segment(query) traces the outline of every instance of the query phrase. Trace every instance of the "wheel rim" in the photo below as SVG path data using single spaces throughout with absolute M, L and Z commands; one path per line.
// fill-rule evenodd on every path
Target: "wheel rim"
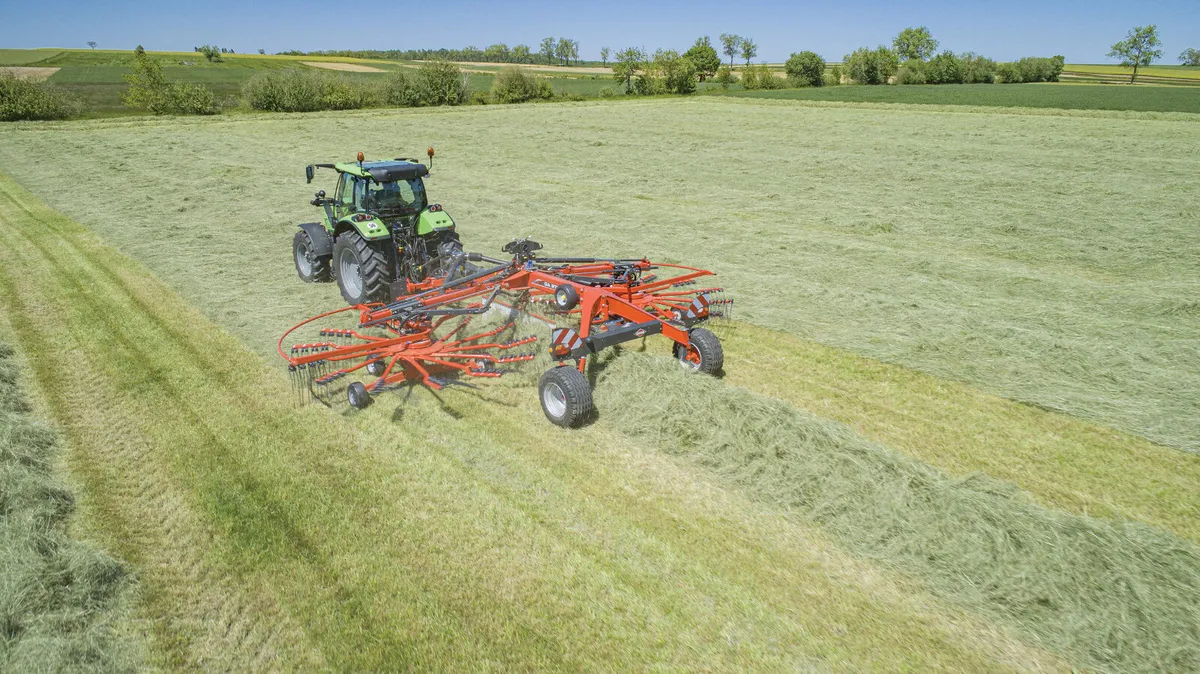
M 355 297 L 360 297 L 362 293 L 362 281 L 360 271 L 360 267 L 356 258 L 351 250 L 345 250 L 340 257 L 339 262 L 339 278 L 345 290 L 351 295 Z
M 550 382 L 543 388 L 542 399 L 543 405 L 548 413 L 555 418 L 561 418 L 566 414 L 567 406 L 566 396 L 561 387 L 556 383 Z
M 691 344 L 685 349 L 677 345 L 677 355 L 681 366 L 688 370 L 695 371 L 699 370 L 702 364 L 701 353 Z
M 302 274 L 306 276 L 311 275 L 312 268 L 312 264 L 309 259 L 309 252 L 306 243 L 300 243 L 296 248 L 295 254 L 296 258 L 296 264 Z

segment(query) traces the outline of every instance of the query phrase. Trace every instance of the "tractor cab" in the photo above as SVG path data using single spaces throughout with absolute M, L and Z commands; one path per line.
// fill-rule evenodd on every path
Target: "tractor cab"
M 453 220 L 436 204 L 429 204 L 424 183 L 435 153 L 429 148 L 429 167 L 415 159 L 399 158 L 391 160 L 366 162 L 361 151 L 355 162 L 307 165 L 306 181 L 311 183 L 317 168 L 333 169 L 338 175 L 330 198 L 324 190 L 318 191 L 311 203 L 323 209 L 323 222 L 301 224 L 293 245 L 297 273 L 307 282 L 336 280 L 345 299 L 352 304 L 389 301 L 406 292 L 409 284 L 420 284 L 431 276 L 445 275 L 448 265 L 462 251 Z

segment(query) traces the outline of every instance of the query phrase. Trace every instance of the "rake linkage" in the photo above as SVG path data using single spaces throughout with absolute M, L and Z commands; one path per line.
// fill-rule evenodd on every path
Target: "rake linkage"
M 368 383 L 352 382 L 346 388 L 352 406 L 368 405 L 371 395 L 411 383 L 439 390 L 463 377 L 499 377 L 506 371 L 497 366 L 534 360 L 534 353 L 501 353 L 537 341 L 536 335 L 502 341 L 498 336 L 514 328 L 513 322 L 463 337 L 472 319 L 498 305 L 553 325 L 567 321 L 577 327 L 554 327 L 549 352 L 560 365 L 574 359 L 578 376 L 584 375 L 589 355 L 629 340 L 660 334 L 673 341 L 676 357 L 691 369 L 711 373 L 720 369 L 723 358 L 716 337 L 706 330 L 693 339 L 698 322 L 729 315 L 733 304 L 720 287 L 699 287 L 698 279 L 713 275 L 711 271 L 642 259 L 541 258 L 533 254 L 541 245 L 518 239 L 504 248 L 514 256 L 510 262 L 471 253 L 470 261 L 496 264 L 449 282 L 442 282 L 389 303 L 348 307 L 306 320 L 289 330 L 279 340 L 279 352 L 288 362 L 296 390 L 320 398 L 329 385 L 364 369 L 373 379 Z M 562 426 L 575 426 L 590 407 L 590 388 L 586 381 L 572 380 L 557 365 L 544 375 L 539 387 L 544 410 L 551 421 Z M 295 345 L 288 355 L 282 345 L 290 333 L 312 322 L 346 311 L 359 311 L 357 329 L 326 328 L 320 332 L 323 341 Z M 588 388 L 586 405 L 578 397 L 556 401 L 565 387 L 578 391 Z M 549 318 L 532 312 L 530 308 L 548 304 Z M 500 293 L 519 297 L 514 305 L 498 300 Z M 447 332 L 440 328 L 458 317 L 458 324 Z M 668 270 L 676 275 L 659 279 L 659 270 Z M 557 413 L 561 405 L 567 405 L 566 413 Z

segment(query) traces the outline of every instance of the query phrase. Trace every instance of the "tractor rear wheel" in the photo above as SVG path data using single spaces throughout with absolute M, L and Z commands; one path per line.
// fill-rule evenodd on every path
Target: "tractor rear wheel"
M 296 231 L 293 242 L 294 261 L 299 278 L 307 283 L 318 282 L 326 282 L 331 280 L 331 259 L 330 255 L 318 256 L 315 252 L 315 247 L 311 237 L 305 230 Z
M 689 332 L 689 345 L 685 347 L 679 344 L 674 344 L 674 354 L 682 366 L 690 370 L 712 375 L 720 371 L 723 366 L 723 349 L 717 336 L 707 329 L 696 327 Z
M 346 231 L 339 235 L 333 247 L 333 271 L 343 298 L 351 305 L 389 301 L 390 278 L 386 256 L 382 251 L 374 247 L 355 231 Z
M 578 427 L 591 414 L 593 407 L 592 392 L 586 377 L 577 368 L 569 366 L 559 366 L 546 371 L 540 379 L 538 389 L 542 407 L 547 418 L 553 423 L 562 427 Z

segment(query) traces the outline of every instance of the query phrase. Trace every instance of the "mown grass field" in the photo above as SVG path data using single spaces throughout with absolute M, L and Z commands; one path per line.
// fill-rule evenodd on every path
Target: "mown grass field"
M 50 410 L 70 443 L 69 465 L 85 484 L 84 520 L 144 575 L 143 617 L 159 661 L 220 669 L 268 661 L 366 670 L 404 662 L 415 667 L 680 667 L 1186 670 L 1197 666 L 1200 603 L 1199 315 L 1195 309 L 1200 122 L 1191 116 L 1094 113 L 1027 115 L 913 107 L 837 107 L 719 97 L 701 99 L 185 120 L 133 120 L 11 125 L 0 130 L 0 159 L 13 178 L 0 181 L 0 301 Z M 312 215 L 301 167 L 362 151 L 376 157 L 431 145 L 439 149 L 430 191 L 455 216 L 470 247 L 493 252 L 514 235 L 532 235 L 554 252 L 652 256 L 715 268 L 738 298 L 739 322 L 722 328 L 728 359 L 723 382 L 686 377 L 663 360 L 661 343 L 605 361 L 598 374 L 596 424 L 571 434 L 545 424 L 525 376 L 480 390 L 385 400 L 361 415 L 293 405 L 271 356 L 276 335 L 296 320 L 339 304 L 332 286 L 303 286 L 294 278 L 288 248 L 293 224 Z M 38 164 L 53 155 L 72 189 L 39 178 Z
M 1119 85 L 1064 83 L 1032 83 L 1024 84 L 989 85 L 865 86 L 844 86 L 763 91 L 731 91 L 729 95 L 765 99 L 883 103 L 1090 110 L 1110 110 L 1200 113 L 1200 88 L 1179 86 L 1132 87 Z

